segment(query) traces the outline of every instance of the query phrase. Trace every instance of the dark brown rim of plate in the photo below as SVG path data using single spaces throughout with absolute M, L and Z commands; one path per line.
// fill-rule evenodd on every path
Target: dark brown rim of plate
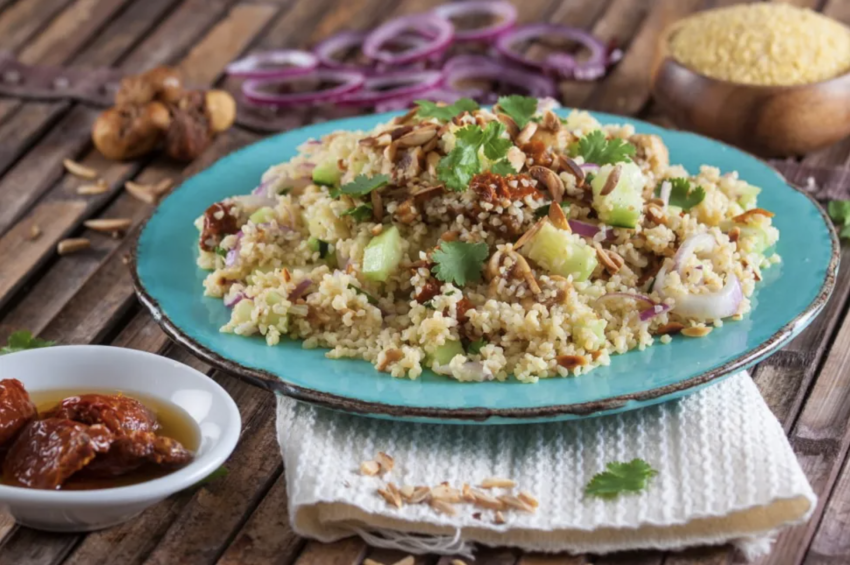
M 793 337 L 799 325 L 807 326 L 824 307 L 834 287 L 840 256 L 839 240 L 829 217 L 814 197 L 787 181 L 779 171 L 771 167 L 784 183 L 809 199 L 818 211 L 830 234 L 831 248 L 830 261 L 819 292 L 812 302 L 799 314 L 756 348 L 718 367 L 677 383 L 641 392 L 585 403 L 552 405 L 533 408 L 511 409 L 472 408 L 446 409 L 423 407 L 406 407 L 365 401 L 318 391 L 289 383 L 273 373 L 244 366 L 230 360 L 200 344 L 187 335 L 169 319 L 156 300 L 147 292 L 139 277 L 137 267 L 137 253 L 139 238 L 144 230 L 147 220 L 138 229 L 128 262 L 137 296 L 169 337 L 212 366 L 254 385 L 303 401 L 327 408 L 360 414 L 400 418 L 426 418 L 430 419 L 481 422 L 493 417 L 522 420 L 535 420 L 569 415 L 582 417 L 619 409 L 631 401 L 646 402 L 663 402 L 663 397 L 698 387 L 747 367 L 763 358 Z

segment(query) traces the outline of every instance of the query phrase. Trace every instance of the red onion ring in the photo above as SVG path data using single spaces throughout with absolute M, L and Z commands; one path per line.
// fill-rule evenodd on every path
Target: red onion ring
M 247 100 L 256 104 L 262 104 L 278 106 L 289 106 L 303 104 L 323 102 L 331 102 L 362 87 L 365 81 L 365 76 L 361 73 L 353 71 L 319 69 L 308 75 L 261 80 L 257 79 L 245 81 L 241 89 Z M 339 81 L 340 85 L 325 90 L 282 94 L 276 94 L 262 91 L 264 87 L 282 84 L 290 84 L 309 77 L 322 81 Z
M 711 235 L 707 233 L 701 233 L 690 236 L 684 240 L 674 256 L 673 261 L 673 268 L 681 274 L 681 268 L 690 256 L 698 252 L 706 252 L 714 250 L 717 244 L 715 238 Z
M 598 39 L 581 29 L 555 24 L 540 23 L 522 26 L 501 35 L 496 42 L 496 48 L 504 57 L 526 66 L 538 68 L 555 73 L 564 78 L 571 78 L 581 80 L 592 80 L 604 75 L 608 60 L 608 48 Z M 546 34 L 557 35 L 581 43 L 590 50 L 591 54 L 587 60 L 579 62 L 573 56 L 566 53 L 555 53 L 548 55 L 543 62 L 536 61 L 516 51 L 513 47 L 518 42 L 536 38 Z
M 496 63 L 489 65 L 480 65 L 476 66 L 455 64 L 450 70 L 444 70 L 444 82 L 445 86 L 460 93 L 464 96 L 475 97 L 480 97 L 488 93 L 478 89 L 465 89 L 458 87 L 456 83 L 463 80 L 474 80 L 479 79 L 498 80 L 526 90 L 530 96 L 538 98 L 556 95 L 556 88 L 553 82 L 547 77 Z
M 605 236 L 606 240 L 611 240 L 615 238 L 614 231 L 606 226 L 599 226 L 575 220 L 567 220 L 572 231 L 582 237 L 593 238 L 601 231 L 605 230 Z
M 233 76 L 256 79 L 285 77 L 290 76 L 299 76 L 310 73 L 318 66 L 319 60 L 315 55 L 307 51 L 295 50 L 276 50 L 253 54 L 229 64 L 226 68 L 226 73 Z M 266 67 L 262 65 L 271 63 L 278 67 Z M 287 64 L 292 66 L 280 67 Z
M 288 298 L 291 302 L 293 302 L 300 298 L 313 283 L 312 279 L 304 279 L 294 287 L 292 291 L 290 291 Z
M 373 106 L 377 104 L 398 99 L 408 99 L 412 96 L 417 96 L 437 87 L 442 79 L 442 74 L 438 71 L 398 71 L 379 76 L 371 77 L 365 80 L 363 88 L 340 98 L 337 103 L 342 106 Z M 392 87 L 385 90 L 379 90 L 388 87 Z
M 375 29 L 365 38 L 362 48 L 364 54 L 374 60 L 393 65 L 399 65 L 425 59 L 443 51 L 448 47 L 454 36 L 454 26 L 448 21 L 433 14 L 403 16 L 389 21 Z M 394 53 L 384 50 L 384 46 L 410 29 L 430 39 L 426 44 L 398 53 Z
M 232 308 L 242 300 L 246 298 L 245 294 L 239 291 L 238 293 L 229 298 L 225 298 L 223 301 L 224 306 L 228 308 Z
M 432 11 L 438 16 L 449 21 L 454 17 L 480 14 L 501 16 L 501 20 L 489 26 L 472 30 L 455 30 L 455 42 L 462 42 L 480 41 L 494 38 L 515 25 L 517 17 L 517 10 L 511 3 L 502 1 L 495 1 L 480 0 L 460 3 L 443 4 Z
M 350 70 L 358 71 L 368 75 L 382 74 L 382 69 L 376 69 L 373 63 L 362 65 L 342 62 L 334 57 L 337 53 L 355 48 L 362 50 L 362 45 L 367 35 L 365 32 L 344 31 L 334 35 L 316 45 L 313 50 L 318 60 L 322 66 L 333 69 Z M 421 35 L 400 35 L 395 37 L 390 41 L 410 48 L 423 46 L 430 41 L 429 37 Z

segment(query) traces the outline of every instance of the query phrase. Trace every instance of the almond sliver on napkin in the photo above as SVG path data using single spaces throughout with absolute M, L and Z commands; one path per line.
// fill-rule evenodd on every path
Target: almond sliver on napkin
M 680 400 L 615 415 L 573 421 L 518 425 L 450 425 L 420 424 L 368 418 L 320 408 L 278 396 L 277 428 L 286 474 L 291 525 L 298 534 L 325 542 L 359 534 L 370 544 L 417 552 L 469 554 L 474 544 L 517 547 L 529 551 L 595 553 L 640 549 L 679 549 L 695 545 L 736 543 L 748 558 L 766 552 L 777 529 L 807 520 L 816 505 L 816 498 L 780 426 L 745 371 Z M 497 518 L 494 511 L 463 502 L 453 505 L 454 517 L 437 511 L 427 504 L 406 504 L 397 509 L 377 493 L 388 484 L 433 487 L 445 481 L 459 490 L 465 482 L 474 487 L 490 476 L 515 480 L 515 489 L 492 489 L 491 495 L 531 492 L 540 504 L 533 513 L 507 509 Z M 638 458 L 647 461 L 657 472 L 644 491 L 607 500 L 584 495 L 585 485 L 610 462 L 626 462 Z M 374 459 L 379 451 L 391 455 L 396 463 L 389 474 L 370 476 L 360 472 L 360 463 Z

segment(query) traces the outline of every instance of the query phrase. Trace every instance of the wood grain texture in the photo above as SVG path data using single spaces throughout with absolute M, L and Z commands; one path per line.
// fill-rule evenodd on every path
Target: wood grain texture
M 304 550 L 295 562 L 295 565 L 358 565 L 365 555 L 367 547 L 363 541 L 358 538 L 349 538 L 328 544 L 311 541 L 306 544 Z
M 823 565 L 839 563 L 850 563 L 850 508 L 850 458 L 847 458 L 838 480 L 831 493 L 819 526 L 806 555 L 804 561 L 805 565 Z
M 28 0 L 18 1 L 0 13 L 0 49 L 12 51 L 17 51 L 40 30 L 45 27 L 71 0 Z

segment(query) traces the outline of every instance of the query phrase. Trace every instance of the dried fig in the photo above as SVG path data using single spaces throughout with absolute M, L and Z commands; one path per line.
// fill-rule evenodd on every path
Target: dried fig
M 121 82 L 115 100 L 116 106 L 139 106 L 155 100 L 159 100 L 169 103 L 177 101 L 183 94 L 182 83 L 178 72 L 173 68 L 162 66 L 157 67 L 139 75 L 125 77 Z
M 197 112 L 176 108 L 173 113 L 171 124 L 167 132 L 165 145 L 167 154 L 175 160 L 186 161 L 192 160 L 201 154 L 210 144 L 212 140 L 212 132 L 205 116 Z
M 95 145 L 102 154 L 108 158 L 115 160 L 131 159 L 145 154 L 153 150 L 163 137 L 162 126 L 163 120 L 162 111 L 168 112 L 161 104 L 153 103 L 143 106 L 116 106 L 105 111 L 98 117 L 93 126 L 92 133 L 92 139 Z

